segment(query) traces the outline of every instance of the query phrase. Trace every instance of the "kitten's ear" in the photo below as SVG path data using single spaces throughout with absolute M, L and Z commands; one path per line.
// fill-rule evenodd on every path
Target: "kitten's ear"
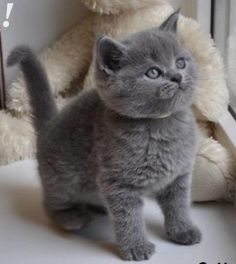
M 122 59 L 124 59 L 127 53 L 127 48 L 123 45 L 117 41 L 112 39 L 113 38 L 106 37 L 102 37 L 97 40 L 97 62 L 100 69 L 104 71 L 108 74 L 111 74 L 118 70 L 122 67 Z
M 176 34 L 177 32 L 177 25 L 179 17 L 180 11 L 180 9 L 177 10 L 177 11 L 173 13 L 163 22 L 159 28 L 160 29 L 164 31 L 166 31 L 171 32 Z

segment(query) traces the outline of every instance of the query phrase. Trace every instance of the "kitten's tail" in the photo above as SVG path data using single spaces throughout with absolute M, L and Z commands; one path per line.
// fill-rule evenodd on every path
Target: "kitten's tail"
M 15 65 L 19 63 L 25 79 L 33 114 L 34 117 L 33 120 L 35 128 L 37 131 L 41 129 L 46 124 L 49 119 L 57 113 L 57 110 L 50 87 L 47 75 L 41 63 L 31 49 L 27 46 L 18 46 L 12 50 L 7 60 L 7 65 L 11 66 Z

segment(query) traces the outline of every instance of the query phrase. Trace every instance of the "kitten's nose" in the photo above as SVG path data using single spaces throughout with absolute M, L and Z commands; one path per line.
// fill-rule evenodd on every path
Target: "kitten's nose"
M 170 80 L 179 84 L 181 83 L 182 79 L 182 75 L 178 73 L 174 74 L 170 79 Z

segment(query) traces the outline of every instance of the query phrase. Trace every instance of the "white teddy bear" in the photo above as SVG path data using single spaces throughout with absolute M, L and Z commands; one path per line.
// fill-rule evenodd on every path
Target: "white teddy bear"
M 161 0 L 81 0 L 91 11 L 87 18 L 67 33 L 49 49 L 45 50 L 41 55 L 41 59 L 46 69 L 59 109 L 67 103 L 83 88 L 95 87 L 93 71 L 94 45 L 96 38 L 102 35 L 108 35 L 117 39 L 121 39 L 135 32 L 160 25 L 163 20 L 173 12 L 173 8 L 167 1 Z M 184 46 L 191 51 L 197 62 L 200 76 L 193 108 L 199 124 L 199 139 L 200 143 L 194 171 L 192 197 L 194 201 L 200 201 L 224 199 L 233 200 L 234 161 L 230 152 L 214 138 L 215 126 L 219 119 L 227 110 L 229 97 L 225 79 L 224 66 L 218 51 L 210 37 L 199 29 L 199 25 L 192 19 L 181 16 L 178 25 L 179 37 Z M 21 76 L 11 86 L 7 95 L 7 101 L 8 111 L 0 111 L 0 164 L 6 164 L 21 159 L 33 157 L 35 151 L 33 130 L 30 121 L 30 111 L 24 84 Z

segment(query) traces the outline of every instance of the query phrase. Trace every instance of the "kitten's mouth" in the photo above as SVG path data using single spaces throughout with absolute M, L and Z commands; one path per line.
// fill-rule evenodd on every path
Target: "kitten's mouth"
M 185 91 L 188 89 L 188 86 L 183 84 L 180 84 L 179 87 L 180 90 Z
M 167 86 L 161 87 L 161 89 L 157 92 L 157 96 L 161 99 L 169 99 L 173 97 L 175 95 L 179 88 L 179 85 L 176 85 L 172 86 Z

